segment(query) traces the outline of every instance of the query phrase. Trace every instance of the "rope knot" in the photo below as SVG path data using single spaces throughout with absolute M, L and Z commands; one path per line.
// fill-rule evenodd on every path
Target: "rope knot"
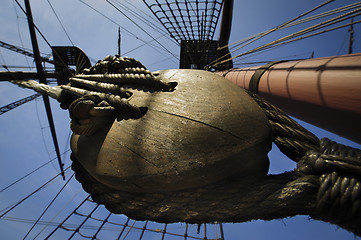
M 319 189 L 317 195 L 317 200 L 315 208 L 312 214 L 313 218 L 337 224 L 357 234 L 360 233 L 359 227 L 361 224 L 361 151 L 357 149 L 342 145 L 325 138 L 320 141 L 321 151 L 319 152 L 314 150 L 308 151 L 298 164 L 297 170 L 305 174 L 319 175 Z

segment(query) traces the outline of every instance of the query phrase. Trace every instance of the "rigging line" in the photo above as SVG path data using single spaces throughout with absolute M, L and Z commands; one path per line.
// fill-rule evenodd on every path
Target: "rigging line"
M 176 56 L 171 52 L 162 44 L 152 36 L 145 30 L 125 14 L 118 8 L 112 3 L 111 4 L 110 0 L 106 0 L 106 2 L 107 2 L 111 5 L 118 11 L 134 24 L 150 37 L 155 41 L 164 49 L 174 57 L 177 59 L 178 59 L 177 56 Z
M 63 186 L 58 192 L 52 200 L 44 210 L 42 213 L 32 226 L 24 237 L 23 240 L 26 239 L 26 238 L 34 228 L 36 225 L 40 220 L 43 216 L 48 210 L 64 189 L 73 177 L 75 174 L 74 172 L 71 176 Z
M 167 57 L 167 58 L 154 62 L 150 64 L 147 64 L 147 68 L 148 67 L 161 63 L 166 61 L 170 59 L 174 59 L 171 57 Z
M 96 12 L 113 23 L 119 27 L 123 30 L 129 35 L 139 40 L 142 40 L 140 39 L 134 34 L 130 31 L 124 28 L 119 24 L 110 18 L 108 17 L 104 14 L 93 7 L 82 0 L 77 0 L 79 1 Z
M 180 16 L 185 29 L 189 40 L 190 38 L 191 40 L 191 37 L 188 30 L 186 22 L 184 19 L 184 17 L 182 13 L 182 11 L 179 5 L 179 3 L 177 0 L 176 3 L 179 13 L 180 11 Z M 187 14 L 188 16 L 190 15 L 188 14 Z
M 243 45 L 228 53 L 220 57 L 209 64 L 211 66 L 215 63 L 222 59 L 223 59 L 228 56 L 230 56 L 230 54 L 240 49 L 267 35 L 292 22 L 314 11 L 336 0 L 329 0 L 315 7 L 296 17 L 270 30 L 254 39 L 246 44 Z M 233 59 L 228 58 L 227 61 L 231 61 Z M 228 44 L 225 46 L 223 47 L 228 47 Z
M 210 36 L 212 28 L 210 27 L 212 27 L 212 23 L 213 21 L 212 16 L 214 16 L 215 9 L 216 3 L 216 1 L 215 1 L 210 4 L 212 4 L 211 7 L 211 12 L 209 16 L 210 19 L 207 32 L 207 36 L 206 39 L 210 39 Z
M 45 187 L 66 171 L 70 169 L 70 166 L 69 166 L 61 173 L 59 173 L 42 185 L 30 194 L 29 194 L 24 198 L 15 204 L 14 203 L 11 207 L 7 207 L 1 210 L 0 212 L 5 212 L 0 215 L 0 219 L 1 218 L 4 216 L 19 205 L 26 200 L 36 193 L 43 189 Z
M 2 66 L 4 68 L 8 71 L 9 71 L 8 66 L 7 67 L 6 62 L 1 51 L 0 52 L 0 56 L 3 63 Z
M 56 227 L 45 239 L 45 240 L 52 236 L 68 219 L 85 203 L 90 197 L 90 195 L 89 195 L 72 211 L 60 224 L 59 223 Z
M 31 21 L 34 26 L 43 39 L 47 44 L 51 49 L 51 44 L 50 44 L 42 33 L 38 28 L 33 21 Z M 19 7 L 21 9 L 28 19 L 29 19 L 29 17 L 27 13 L 23 7 L 22 7 L 18 1 L 19 0 L 15 0 L 15 1 Z
M 324 17 L 332 15 L 338 13 L 353 9 L 361 6 L 361 2 L 357 2 L 359 3 L 356 3 L 345 6 L 322 13 L 312 16 L 302 19 L 286 25 L 286 26 L 283 27 L 278 29 L 279 30 L 294 26 L 311 21 Z M 230 48 L 234 48 L 256 37 L 269 31 L 271 30 L 267 30 L 267 31 L 262 32 L 246 38 L 244 39 L 242 39 L 233 43 L 229 44 Z M 222 47 L 218 48 L 220 49 L 224 48 Z
M 126 2 L 131 6 L 138 11 L 142 13 L 149 18 L 152 19 L 153 22 L 157 22 L 157 20 L 151 15 L 150 15 L 146 12 L 139 8 L 131 2 L 127 0 L 123 0 Z
M 52 47 L 51 45 L 42 33 L 31 19 L 31 22 L 36 29 L 43 39 L 47 44 L 51 49 Z M 28 20 L 29 18 L 29 17 L 27 13 L 23 7 L 22 7 L 18 1 L 19 0 L 15 0 L 15 1 L 20 8 L 27 17 Z
M 291 55 L 274 58 L 266 60 L 259 61 L 247 62 L 243 62 L 237 61 L 236 65 L 246 65 L 261 64 L 265 64 L 274 61 L 281 61 L 279 60 L 286 61 L 293 61 L 309 59 L 309 57 L 312 52 L 305 52 L 303 53 L 299 53 Z M 304 56 L 302 55 L 307 55 L 307 57 L 300 58 L 296 58 L 294 57 L 300 56 Z M 292 59 L 290 58 L 293 57 Z M 239 60 L 241 60 L 240 58 Z
M 131 230 L 134 226 L 134 224 L 138 221 L 134 220 L 133 224 L 131 225 L 123 239 L 124 240 L 128 235 Z
M 128 225 L 130 218 L 128 217 L 126 222 L 125 223 L 124 225 L 123 223 L 123 227 L 121 231 L 116 240 L 119 240 L 123 233 L 125 229 Z
M 145 1 L 147 0 L 143 0 L 143 2 L 153 14 L 157 19 L 163 26 L 168 32 L 169 33 L 171 38 L 173 38 L 177 45 L 179 45 L 179 43 L 175 36 L 174 37 L 172 30 L 171 32 L 167 26 L 166 28 L 165 22 L 164 24 L 160 17 L 158 17 L 157 13 L 153 11 L 152 6 L 156 5 L 154 4 L 150 5 Z M 177 35 L 180 35 L 177 33 L 176 31 Z M 173 24 L 171 23 L 170 23 L 171 25 Z
M 4 106 L 0 108 L 0 115 L 1 115 L 20 106 L 33 100 L 36 98 L 41 96 L 41 94 L 37 93 L 32 95 L 21 99 Z
M 178 21 L 176 16 L 175 15 L 173 10 L 170 5 L 170 3 L 166 0 L 165 1 L 168 8 L 171 13 L 172 16 L 175 22 L 178 27 L 178 28 L 183 36 L 184 40 L 186 40 L 187 39 Z M 188 32 L 187 29 L 185 29 L 187 33 L 188 36 Z M 164 13 L 165 15 L 165 10 Z
M 150 41 L 144 43 L 128 51 L 122 54 L 125 55 L 133 51 L 137 50 L 142 47 L 152 43 L 154 40 L 150 40 Z M 156 38 L 157 39 L 158 39 L 164 36 L 165 35 L 162 35 Z
M 187 0 L 184 2 L 189 3 L 190 6 L 195 16 L 197 14 L 192 5 L 190 1 L 191 0 Z
M 335 9 L 322 13 L 312 16 L 296 21 L 293 23 L 291 23 L 281 29 L 294 26 L 300 24 L 315 20 L 321 18 L 325 17 L 350 10 L 357 8 L 361 6 L 361 2 L 357 2 L 359 3 L 352 4 Z
M 178 32 L 177 28 L 173 25 L 173 20 L 172 22 L 166 13 L 166 11 L 162 8 L 162 4 L 161 4 L 156 0 L 156 2 L 158 7 L 161 11 L 167 20 L 169 22 L 164 22 L 159 18 L 157 14 L 159 11 L 153 12 L 155 16 L 157 16 L 158 19 L 169 32 L 170 32 L 172 38 L 173 37 L 175 39 L 178 44 L 179 44 L 179 40 L 181 39 L 181 35 Z M 168 27 L 167 28 L 166 23 L 170 24 L 172 29 L 175 31 L 170 31 Z M 175 32 L 176 36 L 173 35 L 173 32 Z M 147 8 L 151 9 L 152 5 L 149 7 Z M 146 4 L 145 0 L 143 0 L 145 2 Z M 164 18 L 163 16 L 162 18 Z
M 13 7 L 16 15 L 17 17 L 17 30 L 21 45 L 24 50 L 24 46 L 21 35 L 20 30 L 19 14 L 18 13 L 14 2 L 11 3 L 13 3 Z M 25 61 L 26 60 L 28 66 L 30 67 L 30 65 L 28 60 L 29 59 L 25 57 Z
M 50 153 L 47 145 L 45 140 L 44 131 L 42 131 L 46 128 L 44 127 L 43 127 L 41 123 L 39 111 L 37 101 L 35 101 L 36 109 L 35 107 L 36 111 L 37 119 L 39 124 L 40 130 L 42 136 L 42 140 L 45 148 L 48 155 L 48 159 L 51 159 Z M 56 169 L 54 165 L 51 165 L 55 168 L 53 169 Z
M 285 41 L 294 37 L 300 36 L 300 35 L 314 31 L 319 29 L 336 23 L 342 21 L 346 20 L 353 17 L 352 14 L 356 13 L 361 11 L 361 9 L 357 9 L 357 10 L 352 11 L 341 15 L 318 24 L 312 26 L 281 38 L 270 43 L 261 46 L 243 53 L 214 64 L 214 66 L 227 62 L 234 59 L 263 49 L 263 48 L 267 48 L 272 45 Z M 346 17 L 349 15 L 351 15 L 352 16 Z M 356 16 L 357 16 L 361 14 L 357 14 Z
M 287 41 L 276 44 L 263 49 L 257 51 L 252 53 L 253 54 L 255 53 L 260 54 L 261 52 L 268 51 L 272 50 L 274 48 L 279 47 L 286 44 L 300 40 L 310 37 L 312 37 L 321 34 L 331 31 L 335 30 L 352 25 L 352 24 L 356 24 L 361 22 L 361 20 L 358 21 L 353 23 L 350 23 L 335 27 L 334 28 L 328 29 L 311 34 Z M 243 59 L 245 59 L 244 57 Z
M 70 140 L 72 133 L 71 129 L 69 127 L 69 130 L 66 143 L 64 146 L 64 150 L 62 156 L 64 159 L 63 155 L 64 155 L 71 150 L 69 149 L 71 148 L 67 149 L 70 144 L 69 145 L 70 141 Z
M 240 48 L 244 47 L 257 40 L 273 32 L 283 28 L 284 27 L 291 23 L 316 10 L 336 0 L 329 0 L 311 9 L 296 17 L 276 27 L 261 33 L 257 38 L 246 44 L 240 47 Z M 223 48 L 233 45 L 235 44 L 229 44 L 225 46 L 224 46 L 218 49 L 220 50 Z
M 284 42 L 278 44 L 271 47 L 275 47 L 290 43 L 296 41 L 311 37 L 328 32 L 335 30 L 352 25 L 353 24 L 361 23 L 361 20 L 357 21 L 354 21 L 356 22 L 346 24 L 332 28 L 321 31 L 315 33 L 300 37 L 296 39 L 294 39 Z
M 55 52 L 49 42 L 42 33 L 38 27 L 37 27 L 32 18 L 29 18 L 28 14 L 25 10 L 20 4 L 18 1 L 19 0 L 14 0 L 26 16 L 27 18 L 31 23 L 43 39 L 50 48 L 51 49 L 52 49 L 54 54 L 58 55 L 58 56 L 60 60 L 62 65 L 66 68 L 68 72 L 72 75 L 72 73 L 65 62 L 63 61 L 61 57 L 56 50 Z
M 188 6 L 189 0 L 186 0 L 185 3 L 186 10 L 189 23 L 191 30 L 193 40 L 194 38 L 195 40 L 194 29 L 193 31 L 193 26 L 190 14 L 189 8 Z
M 50 186 L 50 184 L 54 184 L 56 182 L 60 180 L 59 178 L 58 180 L 56 180 L 52 182 L 50 182 L 49 185 L 43 186 L 42 186 L 29 195 L 23 199 L 19 201 L 16 203 L 12 204 L 7 207 L 6 207 L 0 211 L 0 212 L 4 212 L 4 211 L 8 210 L 8 211 L 0 216 L 0 220 L 2 219 L 2 215 L 3 216 L 13 209 L 18 206 L 24 201 L 32 195 L 39 191 L 44 189 L 49 186 Z M 68 171 L 64 174 L 67 175 L 68 175 Z M 58 176 L 61 174 L 57 175 Z
M 222 8 L 223 4 L 224 4 L 224 0 L 222 0 L 222 2 L 220 4 L 220 8 L 218 11 L 217 9 L 218 15 L 216 19 L 216 22 L 214 22 L 214 26 L 213 29 L 214 27 L 212 34 L 211 39 L 213 39 L 215 31 L 216 28 L 218 23 Z
M 120 1 L 118 0 L 112 0 L 117 3 L 118 6 L 122 8 L 129 13 L 134 16 L 148 26 L 157 32 L 161 34 L 166 34 L 166 31 L 162 28 L 161 28 L 155 23 L 159 23 L 157 21 L 152 18 L 153 23 L 152 23 L 147 19 L 141 15 L 137 12 L 133 10 L 129 7 L 124 4 L 125 3 L 120 3 Z M 171 40 L 172 42 L 174 41 L 170 38 L 167 39 Z
M 1 67 L 5 68 L 6 69 L 4 66 L 8 67 L 6 68 L 10 68 L 25 69 L 34 69 L 34 67 L 27 66 L 23 66 L 9 65 L 2 65 Z M 0 50 L 0 54 L 1 56 L 1 52 Z
M 93 235 L 92 239 L 96 239 L 97 236 L 103 227 L 108 221 L 108 220 L 112 213 L 110 212 L 107 216 L 103 221 L 101 225 L 99 227 L 95 234 Z
M 52 5 L 50 1 L 48 0 L 47 1 L 51 8 L 53 12 L 61 26 L 63 30 L 68 38 L 72 45 L 73 47 L 74 45 L 74 44 L 70 37 L 61 21 Z
M 63 207 L 63 208 L 58 211 L 48 222 L 43 222 L 44 227 L 43 227 L 33 239 L 34 240 L 48 227 L 52 222 L 53 224 L 53 220 L 57 218 L 66 208 L 70 203 L 74 201 L 74 200 L 82 191 L 82 189 L 79 189 L 78 192 L 73 195 L 71 199 L 67 201 L 67 202 Z M 39 221 L 38 223 L 39 225 L 41 221 Z M 56 226 L 58 224 L 56 224 L 52 226 Z
M 29 50 L 25 48 L 21 48 L 11 44 L 6 43 L 2 41 L 0 41 L 0 47 L 2 47 L 7 49 L 24 55 L 27 56 L 34 58 L 34 54 L 30 52 L 29 51 Z M 41 60 L 49 63 L 54 64 L 54 62 L 53 61 L 48 59 L 49 58 L 43 57 L 41 55 Z
M 206 38 L 206 34 L 207 24 L 206 24 L 208 16 L 207 14 L 207 10 L 208 0 L 206 0 L 205 3 L 204 18 L 203 24 L 204 24 L 203 30 L 203 34 L 204 40 L 208 40 Z
M 77 232 L 78 234 L 81 228 L 85 223 L 97 209 L 100 205 L 98 203 L 94 208 L 83 221 L 80 225 L 78 225 L 77 229 L 74 231 L 72 235 L 68 238 L 69 240 L 73 238 Z
M 162 236 L 161 240 L 164 240 L 165 236 L 167 233 L 166 229 L 167 231 L 167 224 L 168 226 L 167 222 L 164 226 L 164 228 L 162 232 Z
M 144 232 L 148 229 L 146 227 L 149 221 L 147 220 L 146 220 L 141 232 L 141 234 L 139 238 L 139 240 L 140 240 L 143 238 Z
M 198 40 L 202 40 L 201 37 L 201 30 L 199 16 L 200 18 L 199 13 L 199 11 L 198 0 L 196 0 L 196 10 L 197 24 L 198 36 Z
M 5 217 L 1 219 L 0 220 L 15 222 L 22 223 L 32 224 L 36 221 L 32 219 L 21 218 L 13 217 Z M 48 221 L 40 221 L 36 224 L 38 225 L 51 226 L 55 227 L 59 224 L 58 222 Z M 98 228 L 97 226 L 85 225 L 84 224 L 83 229 L 92 230 L 97 230 Z M 79 225 L 74 223 L 75 224 L 64 224 L 63 228 L 72 228 L 77 229 L 75 228 Z M 120 229 L 116 228 L 104 227 L 105 228 L 101 228 L 105 231 L 117 231 Z M 70 230 L 68 231 L 74 231 L 72 230 L 68 229 Z M 36 238 L 38 237 L 37 235 Z
M 282 42 L 286 40 L 306 34 L 326 27 L 346 20 L 351 19 L 354 17 L 361 15 L 361 13 L 357 13 L 357 12 L 361 12 L 361 8 L 357 10 L 355 10 L 354 15 L 347 16 L 348 14 L 339 18 L 337 21 L 335 17 L 333 20 L 333 23 L 331 20 L 329 23 L 325 23 L 329 21 L 327 21 L 313 26 L 312 29 L 305 29 L 301 31 L 296 33 L 291 37 L 285 38 Z M 316 26 L 318 27 L 315 27 Z
M 32 174 L 39 170 L 51 162 L 57 159 L 56 157 L 46 162 L 40 166 L 28 173 L 24 175 L 20 178 L 13 182 L 7 186 L 0 190 L 0 193 L 4 191 L 21 181 Z M 68 150 L 62 153 L 63 156 L 65 153 L 70 151 L 70 149 L 68 149 Z

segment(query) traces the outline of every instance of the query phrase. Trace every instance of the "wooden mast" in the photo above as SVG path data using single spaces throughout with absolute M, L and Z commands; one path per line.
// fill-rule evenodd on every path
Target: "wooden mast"
M 252 90 L 273 104 L 281 108 L 292 116 L 342 136 L 358 143 L 361 143 L 361 60 L 361 53 L 338 56 L 286 62 L 276 62 L 263 66 L 254 67 L 239 69 L 235 69 L 217 73 L 221 74 L 239 86 L 243 88 Z

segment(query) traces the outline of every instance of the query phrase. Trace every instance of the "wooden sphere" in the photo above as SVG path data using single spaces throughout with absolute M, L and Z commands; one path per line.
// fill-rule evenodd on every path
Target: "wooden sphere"
M 151 192 L 174 191 L 204 186 L 234 176 L 243 176 L 247 178 L 255 176 L 263 177 L 267 174 L 269 163 L 267 154 L 271 147 L 271 128 L 263 111 L 245 91 L 224 78 L 213 73 L 199 70 L 187 70 L 165 70 L 154 73 L 164 82 L 178 82 L 177 88 L 172 92 L 158 92 L 131 90 L 134 94 L 128 101 L 139 107 L 148 107 L 147 113 L 139 119 L 117 119 L 108 127 L 90 136 L 81 136 L 73 134 L 71 144 L 72 152 L 77 159 L 92 176 L 100 182 L 115 189 L 130 192 Z

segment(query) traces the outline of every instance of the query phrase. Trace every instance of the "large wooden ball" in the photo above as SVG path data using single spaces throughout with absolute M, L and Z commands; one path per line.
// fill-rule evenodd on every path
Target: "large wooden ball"
M 147 113 L 139 119 L 118 118 L 112 124 L 91 136 L 81 136 L 73 134 L 71 145 L 73 154 L 89 173 L 101 183 L 116 189 L 129 192 L 150 192 L 173 191 L 204 186 L 233 176 L 256 177 L 262 177 L 267 174 L 269 163 L 267 154 L 271 147 L 271 128 L 264 113 L 248 94 L 228 80 L 213 73 L 199 70 L 167 70 L 154 73 L 165 82 L 178 82 L 175 90 L 171 92 L 161 92 L 139 91 L 131 88 L 133 95 L 129 102 L 140 107 L 148 108 Z

